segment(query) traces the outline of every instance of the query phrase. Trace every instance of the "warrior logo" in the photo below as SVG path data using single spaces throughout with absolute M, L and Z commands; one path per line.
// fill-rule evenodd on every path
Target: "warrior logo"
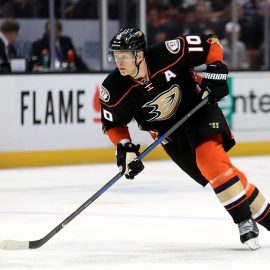
M 153 100 L 142 106 L 145 108 L 149 108 L 153 109 L 149 112 L 155 115 L 150 119 L 146 121 L 160 121 L 165 120 L 169 118 L 174 114 L 178 107 L 181 100 L 181 91 L 179 85 L 173 85 L 170 89 L 163 92 L 159 95 Z

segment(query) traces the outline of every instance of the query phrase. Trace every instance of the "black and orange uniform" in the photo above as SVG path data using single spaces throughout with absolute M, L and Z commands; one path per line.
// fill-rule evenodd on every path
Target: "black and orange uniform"
M 194 71 L 194 67 L 204 64 L 209 65 L 214 62 L 223 60 L 222 48 L 216 36 L 186 36 L 163 42 L 148 48 L 145 52 L 145 58 L 148 69 L 149 80 L 135 80 L 129 76 L 122 76 L 117 68 L 103 81 L 100 98 L 103 129 L 115 145 L 123 139 L 131 139 L 127 125 L 135 118 L 140 129 L 150 132 L 158 137 L 163 134 L 202 100 L 198 77 Z M 163 141 L 164 149 L 175 163 L 198 183 L 204 186 L 210 183 L 221 202 L 232 217 L 235 223 L 239 223 L 250 218 L 253 213 L 256 219 L 270 231 L 270 222 L 269 205 L 259 191 L 252 184 L 248 183 L 244 175 L 232 165 L 226 153 L 235 143 L 234 139 L 221 110 L 215 102 L 204 107 L 184 124 Z

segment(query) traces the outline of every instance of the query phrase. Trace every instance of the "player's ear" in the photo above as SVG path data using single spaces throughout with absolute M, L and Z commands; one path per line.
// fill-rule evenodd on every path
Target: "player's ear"
M 137 54 L 137 58 L 139 62 L 143 60 L 144 56 L 144 52 L 142 51 L 138 51 Z

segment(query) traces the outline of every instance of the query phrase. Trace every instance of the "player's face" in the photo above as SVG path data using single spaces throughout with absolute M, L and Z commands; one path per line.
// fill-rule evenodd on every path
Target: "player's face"
M 129 51 L 115 51 L 114 54 L 114 58 L 117 66 L 122 76 L 132 75 L 136 69 L 135 61 L 134 57 L 134 53 Z

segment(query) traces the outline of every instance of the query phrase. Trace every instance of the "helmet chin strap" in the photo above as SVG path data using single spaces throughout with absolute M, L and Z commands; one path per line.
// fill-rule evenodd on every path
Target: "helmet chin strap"
M 133 78 L 135 79 L 139 73 L 140 69 L 140 66 L 143 60 L 143 59 L 137 64 L 136 65 L 137 57 L 137 50 L 135 53 L 135 65 L 137 69 L 137 71 L 134 77 Z

